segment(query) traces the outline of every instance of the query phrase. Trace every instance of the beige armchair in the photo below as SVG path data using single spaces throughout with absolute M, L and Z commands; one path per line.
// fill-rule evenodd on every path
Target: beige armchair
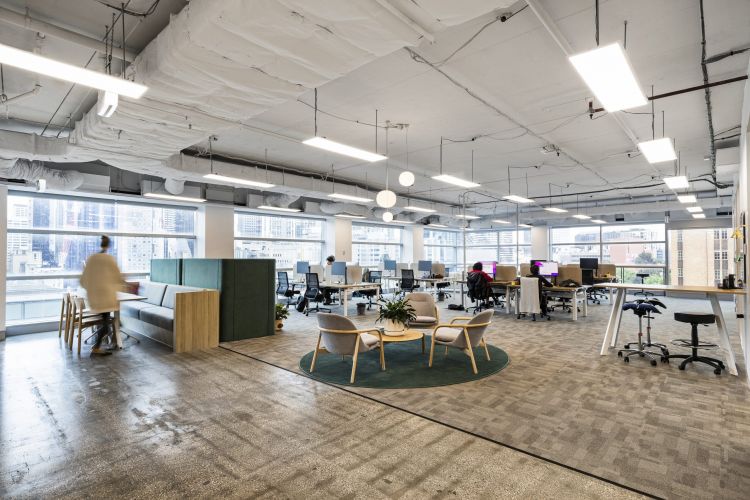
M 433 297 L 430 293 L 422 292 L 413 292 L 406 295 L 406 298 L 415 311 L 416 319 L 410 322 L 408 326 L 417 328 L 424 327 L 430 327 L 439 323 L 439 311 Z
M 318 313 L 319 334 L 310 369 L 311 374 L 314 370 L 316 361 L 319 353 L 328 353 L 353 356 L 353 360 L 350 383 L 354 383 L 359 352 L 364 352 L 380 348 L 380 360 L 381 370 L 385 370 L 384 346 L 381 331 L 376 328 L 362 329 L 357 329 L 353 322 L 344 316 L 328 313 Z
M 491 324 L 491 320 L 494 310 L 486 310 L 472 317 L 460 317 L 454 318 L 449 324 L 439 324 L 433 328 L 429 361 L 428 367 L 432 367 L 434 351 L 436 344 L 446 346 L 446 354 L 449 347 L 459 348 L 470 357 L 473 372 L 476 376 L 478 372 L 474 355 L 473 348 L 480 344 L 483 346 L 488 362 L 490 358 L 489 352 L 485 341 L 483 337 L 487 327 Z

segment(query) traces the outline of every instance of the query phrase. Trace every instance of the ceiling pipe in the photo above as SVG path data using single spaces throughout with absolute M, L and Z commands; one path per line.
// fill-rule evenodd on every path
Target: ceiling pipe
M 34 32 L 38 32 L 94 50 L 102 54 L 106 54 L 107 50 L 104 42 L 96 39 L 52 24 L 30 16 L 18 13 L 4 7 L 0 7 L 0 21 L 9 24 Z M 126 49 L 124 52 L 124 57 L 126 61 L 133 62 L 136 56 L 135 53 Z M 114 50 L 112 56 L 119 59 L 123 58 L 123 50 Z

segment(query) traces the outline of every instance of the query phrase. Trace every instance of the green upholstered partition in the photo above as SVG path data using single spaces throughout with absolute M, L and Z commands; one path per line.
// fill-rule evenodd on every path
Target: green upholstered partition
M 151 261 L 150 280 L 157 282 L 177 285 L 181 284 L 182 274 L 182 259 L 152 259 Z
M 220 293 L 220 342 L 272 335 L 274 334 L 275 274 L 275 261 L 271 259 L 183 259 L 182 268 L 182 285 L 218 289 Z

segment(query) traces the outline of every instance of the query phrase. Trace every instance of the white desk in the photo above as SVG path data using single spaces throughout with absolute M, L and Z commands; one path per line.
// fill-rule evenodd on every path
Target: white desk
M 609 288 L 617 290 L 603 340 L 600 355 L 607 355 L 609 347 L 615 347 L 617 343 L 622 315 L 622 310 L 628 289 L 668 292 L 675 292 L 695 294 L 699 296 L 708 297 L 714 314 L 719 335 L 720 345 L 725 355 L 727 370 L 733 375 L 738 376 L 735 358 L 730 342 L 728 330 L 718 298 L 719 295 L 743 295 L 747 292 L 743 289 L 733 289 L 727 290 L 714 287 L 668 285 L 628 283 L 608 283 L 593 285 L 599 288 Z
M 320 289 L 326 289 L 337 290 L 339 293 L 343 310 L 343 315 L 348 317 L 348 300 L 350 292 L 361 291 L 378 291 L 381 285 L 378 283 L 363 283 L 349 284 L 325 282 L 320 282 Z

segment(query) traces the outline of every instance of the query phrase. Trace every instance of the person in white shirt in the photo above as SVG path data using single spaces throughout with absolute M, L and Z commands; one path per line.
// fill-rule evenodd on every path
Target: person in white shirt
M 114 258 L 106 252 L 110 246 L 110 239 L 104 234 L 101 238 L 101 251 L 88 257 L 80 281 L 81 286 L 86 290 L 88 305 L 92 312 L 101 312 L 103 322 L 103 326 L 97 330 L 95 343 L 91 353 L 95 355 L 112 353 L 101 348 L 101 344 L 105 336 L 109 335 L 109 319 L 110 313 L 118 308 L 117 292 L 121 290 L 124 281 L 119 268 Z

